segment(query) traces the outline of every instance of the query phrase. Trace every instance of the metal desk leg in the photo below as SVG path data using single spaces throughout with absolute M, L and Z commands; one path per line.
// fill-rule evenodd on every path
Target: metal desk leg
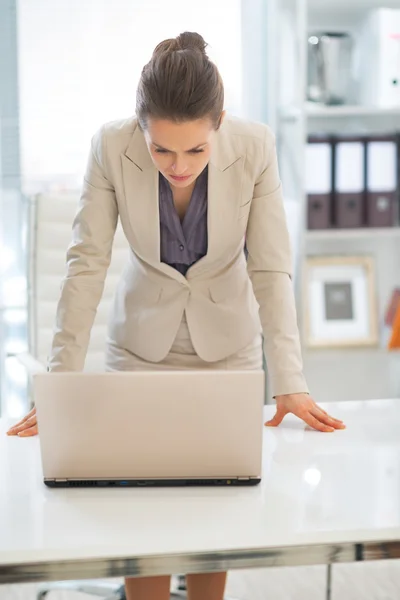
M 332 564 L 328 564 L 327 567 L 327 573 L 326 592 L 326 600 L 331 600 L 332 588 Z

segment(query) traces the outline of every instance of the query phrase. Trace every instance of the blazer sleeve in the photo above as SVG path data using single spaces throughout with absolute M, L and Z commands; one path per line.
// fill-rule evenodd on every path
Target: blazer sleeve
M 73 224 L 72 241 L 67 252 L 67 270 L 61 286 L 61 292 L 56 314 L 55 330 L 48 365 L 48 371 L 78 371 L 83 369 L 90 338 L 90 334 L 100 300 L 103 292 L 106 275 L 111 259 L 113 241 L 118 220 L 118 211 L 114 188 L 108 177 L 105 169 L 106 149 L 106 139 L 103 127 L 92 138 L 91 148 L 78 209 Z
M 246 234 L 246 244 L 248 252 L 248 269 L 257 301 L 264 338 L 264 348 L 268 372 L 273 396 L 287 394 L 309 392 L 304 376 L 301 351 L 292 279 L 292 260 L 290 243 L 283 201 L 282 186 L 280 181 L 275 144 L 275 137 L 267 126 L 264 146 L 263 168 L 255 184 Z

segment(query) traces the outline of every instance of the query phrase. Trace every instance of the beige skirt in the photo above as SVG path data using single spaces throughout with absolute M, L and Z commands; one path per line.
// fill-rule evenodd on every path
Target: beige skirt
M 147 361 L 128 351 L 108 341 L 106 356 L 106 371 L 113 371 L 155 371 L 211 369 L 216 370 L 257 370 L 262 368 L 262 338 L 259 333 L 251 343 L 236 353 L 216 362 L 205 362 L 197 355 L 191 340 L 186 318 L 184 314 L 181 324 L 169 354 L 160 362 L 155 363 Z

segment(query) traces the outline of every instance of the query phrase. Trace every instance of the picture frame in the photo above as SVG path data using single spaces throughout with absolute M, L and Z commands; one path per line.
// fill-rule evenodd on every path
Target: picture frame
M 304 274 L 303 292 L 303 306 L 304 340 L 307 347 L 314 348 L 324 348 L 370 346 L 377 346 L 379 341 L 375 280 L 374 260 L 370 257 L 364 256 L 313 256 L 306 259 Z

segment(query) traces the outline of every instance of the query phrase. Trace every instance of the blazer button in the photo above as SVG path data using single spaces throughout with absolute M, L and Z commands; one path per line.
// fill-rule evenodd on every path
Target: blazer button
M 184 245 L 181 244 L 179 247 L 182 252 L 184 249 Z

